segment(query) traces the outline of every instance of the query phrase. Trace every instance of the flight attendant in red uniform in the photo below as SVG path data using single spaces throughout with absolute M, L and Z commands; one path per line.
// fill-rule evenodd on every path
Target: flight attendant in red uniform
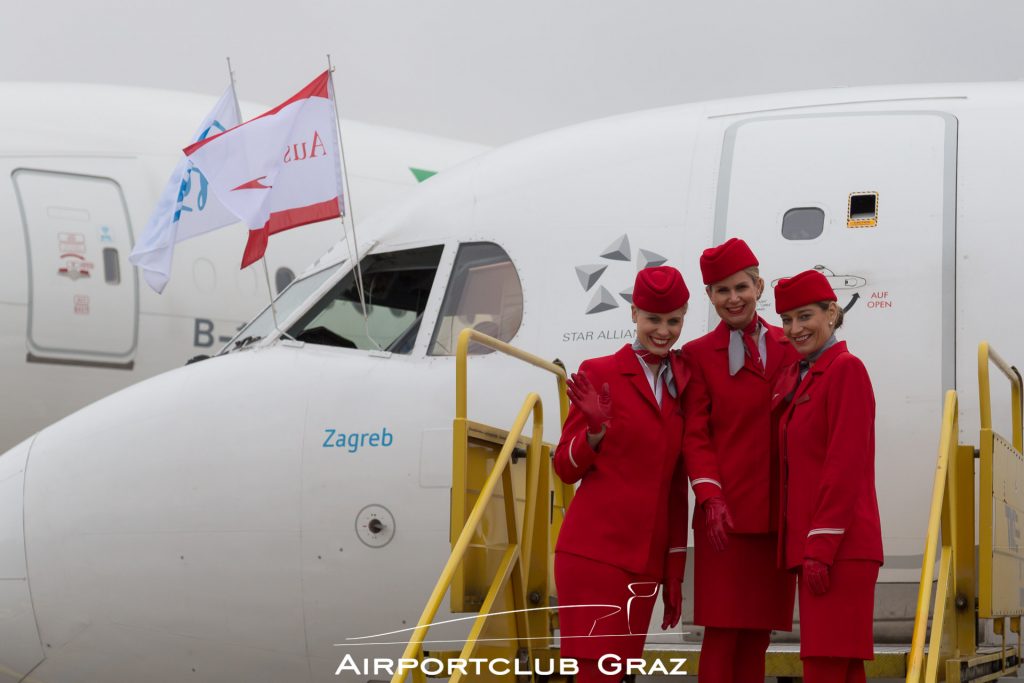
M 773 403 L 781 414 L 779 426 L 781 468 L 784 474 L 781 492 L 780 557 L 788 569 L 799 574 L 801 653 L 806 683 L 865 681 L 863 660 L 873 658 L 873 613 L 875 584 L 883 558 L 879 513 L 875 488 L 874 445 L 875 403 L 870 379 L 864 365 L 832 333 L 842 325 L 843 312 L 826 277 L 813 269 L 780 281 L 775 289 L 776 309 L 781 315 L 785 333 L 804 360 L 787 370 L 776 385 Z
M 660 584 L 664 606 L 663 630 L 677 625 L 681 612 L 687 529 L 687 483 L 680 453 L 683 421 L 679 398 L 689 373 L 672 347 L 680 335 L 689 294 L 678 270 L 665 266 L 640 270 L 634 286 L 632 313 L 637 340 L 609 356 L 585 360 L 569 382 L 570 411 L 552 462 L 557 475 L 568 484 L 580 482 L 557 539 L 554 568 L 558 593 L 562 656 L 578 660 L 578 683 L 621 680 L 622 675 L 609 672 L 610 666 L 598 666 L 602 656 L 613 665 L 641 655 Z
M 765 657 L 771 630 L 792 630 L 795 578 L 777 565 L 777 497 L 779 476 L 771 414 L 772 388 L 782 369 L 799 361 L 799 355 L 779 330 L 758 317 L 755 306 L 764 289 L 756 257 L 743 240 L 734 238 L 704 252 L 699 261 L 707 293 L 721 321 L 713 331 L 685 345 L 682 354 L 692 373 L 684 394 L 685 435 L 683 447 L 686 467 L 696 499 L 694 514 L 694 621 L 705 627 L 698 673 L 700 683 L 747 683 L 765 679 Z

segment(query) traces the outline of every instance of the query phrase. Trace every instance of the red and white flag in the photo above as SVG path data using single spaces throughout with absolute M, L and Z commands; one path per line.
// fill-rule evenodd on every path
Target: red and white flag
M 210 188 L 223 205 L 249 226 L 250 230 L 241 265 L 242 269 L 263 257 L 270 235 L 307 224 L 341 216 L 342 182 L 335 110 L 329 73 L 325 71 L 293 97 L 262 115 L 215 136 L 197 142 L 184 149 L 185 154 L 206 177 Z

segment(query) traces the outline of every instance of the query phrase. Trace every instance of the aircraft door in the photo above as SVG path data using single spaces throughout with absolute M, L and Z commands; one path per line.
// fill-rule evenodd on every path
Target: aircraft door
M 847 316 L 839 335 L 866 364 L 876 393 L 876 482 L 882 514 L 887 580 L 910 580 L 920 569 L 921 542 L 926 526 L 935 453 L 914 446 L 933 442 L 940 419 L 944 389 L 954 387 L 954 272 L 957 121 L 951 114 L 928 112 L 870 112 L 753 118 L 732 124 L 725 132 L 714 217 L 714 244 L 736 235 L 746 240 L 761 260 L 761 273 L 768 286 L 758 306 L 763 317 L 777 325 L 772 285 L 779 279 L 813 267 L 827 275 Z M 908 498 L 907 485 L 924 492 Z M 719 322 L 712 308 L 708 328 Z
M 137 339 L 138 295 L 136 275 L 128 260 L 133 241 L 126 205 L 120 186 L 111 178 L 55 172 L 19 169 L 12 174 L 19 201 L 29 254 L 29 319 L 27 337 L 29 362 L 53 362 L 128 368 L 133 366 Z

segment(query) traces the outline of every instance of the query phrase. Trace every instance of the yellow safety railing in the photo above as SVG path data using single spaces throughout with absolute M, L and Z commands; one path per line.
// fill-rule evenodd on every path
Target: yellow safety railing
M 985 342 L 979 344 L 978 363 L 980 402 L 979 497 L 979 597 L 978 606 L 979 618 L 994 619 L 994 632 L 1001 637 L 1001 660 L 1004 668 L 1017 669 L 1008 665 L 1007 658 L 1013 651 L 1018 663 L 1021 652 L 1020 618 L 1024 611 L 1024 601 L 1021 597 L 1021 580 L 1024 569 L 1024 554 L 1009 537 L 1015 534 L 1006 517 L 1024 514 L 1024 498 L 1021 462 L 1024 443 L 1022 423 L 1022 378 L 1018 371 Z M 994 430 L 992 420 L 990 366 L 995 366 L 1010 382 L 1012 444 Z M 1015 651 L 1006 647 L 1006 618 L 1010 619 L 1010 631 L 1018 635 Z M 1007 538 L 1006 546 L 997 546 L 995 540 L 996 533 Z M 994 515 L 996 506 L 1001 504 L 1002 515 Z
M 993 508 L 996 501 L 993 481 L 998 476 L 1002 496 L 1010 499 L 1024 481 L 1024 467 L 1011 465 L 1015 461 L 1022 464 L 1022 384 L 1020 374 L 983 341 L 978 350 L 979 405 L 980 411 L 980 481 L 976 514 L 974 446 L 959 444 L 958 399 L 955 390 L 946 393 L 940 439 L 912 643 L 907 665 L 907 683 L 988 681 L 1017 671 L 1021 654 L 1020 618 L 1024 603 L 1013 609 L 1014 595 L 1019 603 L 1023 586 L 1020 572 L 996 572 L 993 568 Z M 993 431 L 990 368 L 993 364 L 1011 381 L 1012 445 Z M 975 603 L 979 617 L 995 619 L 993 628 L 1002 641 L 998 650 L 978 653 Z M 1005 617 L 1010 616 L 1010 631 L 1018 634 L 1016 649 L 1006 647 Z M 996 448 L 1001 462 L 1012 463 L 996 474 Z M 993 595 L 998 587 L 1004 599 L 993 608 Z M 1018 566 L 1024 571 L 1024 551 L 1017 554 Z M 980 555 L 977 572 L 974 565 L 976 544 Z M 1024 492 L 1015 500 L 1024 511 Z M 976 515 L 980 538 L 975 537 Z M 933 580 L 935 584 L 934 609 L 932 603 Z M 929 616 L 932 630 L 928 637 Z
M 475 342 L 552 374 L 555 378 L 559 403 L 559 424 L 563 426 L 568 415 L 569 405 L 566 389 L 567 372 L 562 365 L 545 359 L 473 329 L 466 328 L 458 335 L 456 355 L 456 405 L 453 436 L 453 450 L 455 463 L 464 463 L 469 422 L 468 417 L 468 361 L 470 344 Z M 555 479 L 552 485 L 553 492 L 553 514 L 550 553 L 554 551 L 554 544 L 561 526 L 561 518 L 557 512 L 566 510 L 575 493 L 575 487 Z M 453 469 L 453 490 L 464 490 L 466 482 L 461 478 L 466 472 L 456 465 Z M 452 519 L 463 519 L 465 511 L 461 508 L 462 501 L 453 500 Z M 461 575 L 455 579 L 457 586 L 461 581 Z
M 423 654 L 422 646 L 427 630 L 432 623 L 472 540 L 476 528 L 483 518 L 486 507 L 501 480 L 507 497 L 511 499 L 511 481 L 508 467 L 528 417 L 533 417 L 532 437 L 527 458 L 528 474 L 527 482 L 528 496 L 532 489 L 534 501 L 542 499 L 535 492 L 540 473 L 543 426 L 542 404 L 538 395 L 532 392 L 525 401 L 491 472 L 487 479 L 434 589 L 429 598 L 403 655 L 404 660 L 422 660 Z M 503 585 L 511 577 L 522 589 L 522 567 L 529 564 L 529 544 L 522 548 L 519 542 L 514 541 L 509 544 L 496 576 L 474 622 L 460 658 L 465 659 L 472 657 L 481 631 Z M 510 539 L 530 539 L 537 518 L 536 506 L 528 506 L 522 536 L 510 534 Z M 425 679 L 420 668 L 413 668 L 413 680 L 419 682 Z M 393 683 L 401 683 L 405 678 L 404 671 L 397 671 L 392 679 Z M 461 672 L 456 671 L 450 680 L 456 683 L 462 679 Z M 529 637 L 528 628 L 522 624 L 524 640 Z M 508 521 L 515 524 L 514 518 Z
M 554 375 L 559 403 L 559 424 L 563 425 L 568 415 L 569 405 L 566 389 L 567 374 L 564 367 L 473 329 L 467 328 L 458 335 L 456 353 L 456 406 L 453 433 L 453 492 L 466 490 L 465 468 L 461 466 L 466 460 L 468 434 L 470 423 L 468 419 L 468 362 L 470 343 L 477 343 Z M 561 516 L 556 512 L 566 510 L 575 493 L 575 487 L 556 479 L 553 483 L 553 514 L 550 552 L 554 550 L 553 545 L 561 526 Z M 452 499 L 452 520 L 461 520 L 465 518 L 464 501 Z M 456 587 L 461 591 L 462 577 L 460 573 L 455 580 Z
M 1021 377 L 1017 370 L 1007 362 L 985 341 L 978 345 L 979 405 L 982 433 L 992 432 L 991 392 L 989 366 L 994 364 L 1011 383 L 1012 431 L 1013 445 L 1019 451 L 1024 449 L 1024 441 L 1022 441 L 1022 386 Z
M 907 683 L 918 683 L 938 680 L 939 666 L 952 656 L 974 656 L 974 626 L 973 609 L 956 609 L 957 585 L 955 567 L 961 567 L 961 561 L 968 560 L 970 565 L 965 583 L 973 584 L 973 448 L 959 446 L 958 403 L 956 392 L 949 390 L 945 398 L 938 459 L 935 475 L 911 649 L 908 661 Z M 931 637 L 926 661 L 925 648 L 935 564 L 941 532 L 941 547 Z M 951 652 L 953 642 L 963 648 L 958 652 Z M 969 603 L 973 608 L 973 590 Z M 951 613 L 955 616 L 947 621 Z
M 497 494 L 499 482 L 505 505 L 504 514 L 508 541 L 458 659 L 466 661 L 474 656 L 488 619 L 493 613 L 504 587 L 510 584 L 516 631 L 505 639 L 516 642 L 515 655 L 529 660 L 531 649 L 548 645 L 545 636 L 550 637 L 549 618 L 546 611 L 527 608 L 527 604 L 546 603 L 546 596 L 531 601 L 527 596 L 531 586 L 547 583 L 549 548 L 535 539 L 547 537 L 536 532 L 537 526 L 547 521 L 547 505 L 553 504 L 549 460 L 543 457 L 543 406 L 538 394 L 530 393 L 526 398 L 457 537 L 453 542 L 451 554 L 429 598 L 403 655 L 404 660 L 423 661 L 426 632 L 432 624 L 449 589 L 454 593 L 462 588 L 454 585 L 488 507 Z M 478 343 L 542 369 L 555 375 L 560 405 L 560 423 L 564 423 L 568 410 L 565 369 L 561 366 L 471 329 L 466 329 L 459 335 L 456 358 L 456 414 L 453 430 L 453 460 L 463 464 L 467 457 L 470 428 L 468 417 L 467 360 L 471 341 Z M 521 529 L 517 523 L 511 466 L 527 421 L 532 416 L 532 430 L 526 456 L 526 500 Z M 466 467 L 457 465 L 453 469 L 453 525 L 464 516 L 464 498 L 455 493 L 466 490 Z M 559 483 L 561 501 L 567 506 L 572 496 L 572 488 Z M 414 683 L 426 680 L 422 670 L 417 667 L 410 670 Z M 403 682 L 408 674 L 400 668 L 392 678 L 393 683 Z M 467 676 L 456 669 L 449 680 L 455 683 Z
M 472 329 L 464 329 L 458 337 L 456 359 L 456 419 L 466 419 L 468 404 L 468 352 L 470 343 L 475 342 L 539 368 L 555 375 L 559 397 L 560 421 L 563 425 L 568 413 L 569 404 L 566 392 L 566 372 L 562 366 Z

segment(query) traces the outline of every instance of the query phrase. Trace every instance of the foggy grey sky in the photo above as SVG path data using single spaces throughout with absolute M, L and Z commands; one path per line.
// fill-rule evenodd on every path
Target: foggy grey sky
M 570 123 L 641 109 L 721 97 L 823 87 L 914 82 L 1013 80 L 1024 77 L 1023 3 L 1012 1 L 975 2 L 871 0 L 856 2 L 753 1 L 611 0 L 297 0 L 281 2 L 226 0 L 53 0 L 49 2 L 5 2 L 0 32 L 0 80 L 99 82 L 220 94 L 227 80 L 224 56 L 232 56 L 241 98 L 273 105 L 286 98 L 325 67 L 325 52 L 333 56 L 342 117 L 496 145 Z

